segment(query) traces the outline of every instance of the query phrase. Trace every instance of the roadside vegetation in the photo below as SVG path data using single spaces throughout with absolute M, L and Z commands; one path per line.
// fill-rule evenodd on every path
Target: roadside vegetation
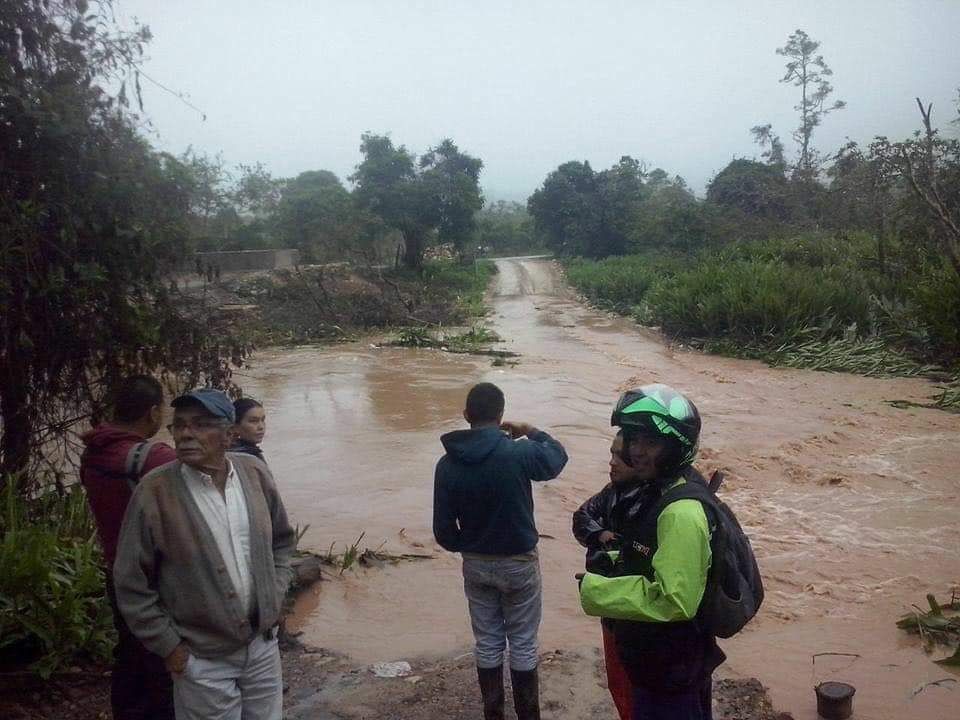
M 232 322 L 252 346 L 291 345 L 351 339 L 360 333 L 399 327 L 427 328 L 470 324 L 487 313 L 484 296 L 490 278 L 496 273 L 496 265 L 486 261 L 465 264 L 457 260 L 427 260 L 419 271 L 397 268 L 366 267 L 345 263 L 308 266 L 222 281 L 221 289 L 230 292 L 239 303 L 241 316 Z
M 569 281 L 593 303 L 662 329 L 663 333 L 711 352 L 761 359 L 776 365 L 874 375 L 929 376 L 943 383 L 932 405 L 960 411 L 960 165 L 960 103 L 942 132 L 933 124 L 932 109 L 918 100 L 920 128 L 913 137 L 896 143 L 880 136 L 864 147 L 852 142 L 832 153 L 822 155 L 812 143 L 815 130 L 831 112 L 843 110 L 843 101 L 831 101 L 830 71 L 814 40 L 798 29 L 777 52 L 788 60 L 783 80 L 799 88 L 798 125 L 792 134 L 797 144 L 793 158 L 770 124 L 751 128 L 761 150 L 760 160 L 734 159 L 711 180 L 704 200 L 696 197 L 679 177 L 626 156 L 608 170 L 594 171 L 587 162 L 566 162 L 550 173 L 528 203 L 538 237 L 562 259 Z
M 101 551 L 84 493 L 78 489 L 59 494 L 50 490 L 30 499 L 18 493 L 13 482 L 0 489 L 0 671 L 26 666 L 44 678 L 82 661 L 106 662 L 110 657 L 115 639 L 111 612 L 104 593 Z

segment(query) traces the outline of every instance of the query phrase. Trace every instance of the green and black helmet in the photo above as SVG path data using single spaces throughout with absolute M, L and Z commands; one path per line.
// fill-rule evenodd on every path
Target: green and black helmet
M 612 414 L 611 425 L 623 428 L 625 446 L 629 445 L 630 437 L 642 434 L 659 436 L 666 439 L 671 450 L 659 469 L 666 475 L 674 477 L 692 464 L 697 455 L 701 421 L 697 408 L 687 397 L 671 387 L 661 384 L 651 384 L 622 394 Z

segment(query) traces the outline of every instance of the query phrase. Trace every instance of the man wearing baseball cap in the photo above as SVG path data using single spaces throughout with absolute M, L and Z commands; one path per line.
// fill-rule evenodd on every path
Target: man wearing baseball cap
M 176 719 L 276 720 L 282 717 L 282 678 L 276 631 L 282 603 L 293 574 L 289 563 L 297 542 L 268 466 L 251 455 L 226 454 L 232 440 L 233 404 L 222 391 L 200 388 L 173 400 L 174 418 L 169 427 L 178 459 L 145 476 L 132 495 L 123 523 L 114 571 L 119 608 L 132 631 L 149 650 L 163 658 L 173 680 Z

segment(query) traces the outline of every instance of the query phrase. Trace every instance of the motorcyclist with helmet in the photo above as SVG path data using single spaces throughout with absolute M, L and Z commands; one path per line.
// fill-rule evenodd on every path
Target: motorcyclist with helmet
M 711 530 L 705 510 L 697 499 L 680 499 L 665 506 L 655 517 L 651 517 L 665 491 L 687 482 L 705 482 L 691 466 L 697 452 L 701 423 L 697 409 L 689 399 L 669 386 L 656 384 L 623 393 L 613 413 L 611 424 L 620 428 L 621 443 L 613 442 L 611 465 L 611 484 L 574 513 L 574 533 L 588 549 L 587 572 L 581 577 L 580 600 L 586 614 L 603 618 L 606 645 L 612 637 L 616 655 L 630 683 L 610 688 L 622 717 L 638 720 L 710 720 L 712 672 L 725 658 L 714 637 L 697 622 L 697 612 L 706 589 L 711 560 Z M 625 694 L 631 694 L 629 714 L 625 714 Z

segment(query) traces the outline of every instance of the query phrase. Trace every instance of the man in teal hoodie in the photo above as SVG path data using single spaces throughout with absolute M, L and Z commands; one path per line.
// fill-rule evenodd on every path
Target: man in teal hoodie
M 447 453 L 437 463 L 434 490 L 434 534 L 439 544 L 449 551 L 462 553 L 464 582 L 476 644 L 475 652 L 485 720 L 504 720 L 503 655 L 508 643 L 515 709 L 519 720 L 540 720 L 537 641 L 541 612 L 541 580 L 537 551 L 538 533 L 535 523 L 531 481 L 544 481 L 557 477 L 567 462 L 566 450 L 554 438 L 524 422 L 502 422 L 505 402 L 502 390 L 490 383 L 479 383 L 468 392 L 464 416 L 471 428 L 447 433 L 440 438 Z

